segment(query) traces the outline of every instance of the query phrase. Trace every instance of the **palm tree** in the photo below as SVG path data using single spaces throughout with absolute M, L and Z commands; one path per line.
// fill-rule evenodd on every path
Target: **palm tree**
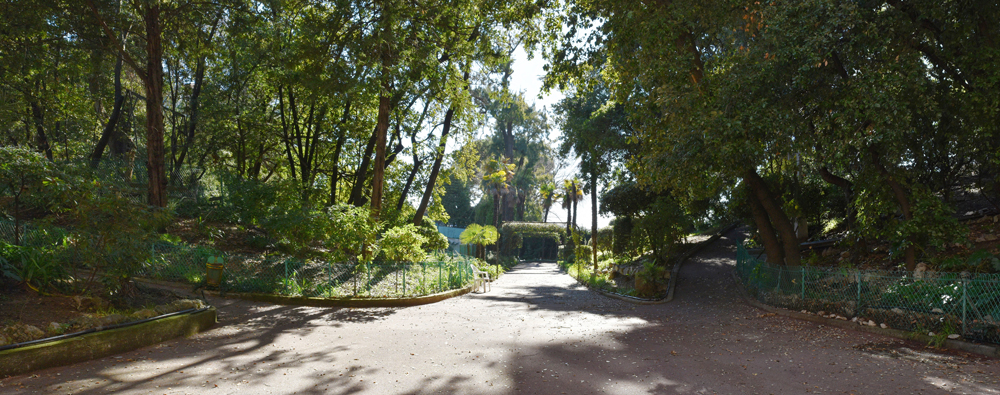
M 499 234 L 494 226 L 488 225 L 483 226 L 473 223 L 468 226 L 460 235 L 460 242 L 464 244 L 473 244 L 477 245 L 477 258 L 484 259 L 485 261 L 485 252 L 484 245 L 492 245 L 498 240 Z
M 501 201 L 503 196 L 511 192 L 511 183 L 515 174 L 516 165 L 508 163 L 508 158 L 501 158 L 500 160 L 492 159 L 484 165 L 482 185 L 485 193 L 494 197 L 494 227 L 499 229 L 501 225 Z
M 572 244 L 571 239 L 572 236 L 571 231 L 571 225 L 573 221 L 572 214 L 572 198 L 575 194 L 573 192 L 573 186 L 571 180 L 563 180 L 562 207 L 567 209 L 566 232 L 568 240 L 567 239 L 567 244 Z
M 540 194 L 543 201 L 543 210 L 544 208 L 543 222 L 547 222 L 547 217 L 554 200 L 558 199 L 560 197 L 556 191 L 556 187 L 554 183 L 550 182 L 547 182 L 540 186 Z

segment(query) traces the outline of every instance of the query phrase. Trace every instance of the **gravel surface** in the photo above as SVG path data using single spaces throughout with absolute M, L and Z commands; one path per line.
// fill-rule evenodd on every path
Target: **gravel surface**
M 172 394 L 195 393 L 242 394 L 302 393 L 307 394 L 434 394 L 795 394 L 814 393 L 865 394 L 1000 393 L 997 360 L 929 349 L 915 343 L 780 317 L 747 306 L 738 295 L 732 276 L 735 231 L 689 260 L 682 269 L 674 301 L 664 305 L 637 306 L 591 293 L 550 263 L 524 263 L 497 281 L 489 293 L 467 295 L 426 306 L 405 308 L 349 309 L 275 306 L 223 299 L 212 300 L 220 309 L 220 326 L 210 332 L 109 358 L 0 380 L 0 393 L 139 393 Z

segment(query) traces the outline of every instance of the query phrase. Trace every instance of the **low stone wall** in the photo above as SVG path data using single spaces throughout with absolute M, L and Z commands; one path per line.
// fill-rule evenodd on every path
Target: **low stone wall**
M 217 323 L 217 313 L 214 306 L 204 310 L 172 316 L 124 327 L 94 332 L 58 340 L 40 343 L 12 349 L 0 351 L 0 378 L 27 373 L 36 370 L 67 365 L 126 352 L 183 336 L 187 337 L 209 329 Z

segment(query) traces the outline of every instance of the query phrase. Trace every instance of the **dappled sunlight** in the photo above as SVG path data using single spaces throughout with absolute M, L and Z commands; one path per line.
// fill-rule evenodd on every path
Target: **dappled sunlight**
M 924 381 L 935 387 L 952 393 L 973 394 L 998 394 L 1000 391 L 996 388 L 987 387 L 977 383 L 969 382 L 965 380 L 962 382 L 956 382 L 952 380 L 939 377 L 930 376 L 924 377 Z
M 743 304 L 735 294 L 727 248 L 711 250 L 684 265 L 683 282 L 673 303 L 657 305 L 635 305 L 591 292 L 552 264 L 529 263 L 520 265 L 494 282 L 492 292 L 466 295 L 430 305 L 402 308 L 355 309 L 272 306 L 220 299 L 220 326 L 207 333 L 88 363 L 38 372 L 36 376 L 0 380 L 0 392 L 147 393 L 243 393 L 348 394 L 352 393 L 433 394 L 651 394 L 852 392 L 857 393 L 912 393 L 918 391 L 997 394 L 997 361 L 941 352 L 913 344 L 763 313 Z

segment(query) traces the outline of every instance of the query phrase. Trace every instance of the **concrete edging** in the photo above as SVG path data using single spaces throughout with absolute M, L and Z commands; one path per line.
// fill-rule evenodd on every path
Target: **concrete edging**
M 134 350 L 179 337 L 187 337 L 208 330 L 217 323 L 217 311 L 215 307 L 211 307 L 206 310 L 168 317 L 134 325 L 84 334 L 79 336 L 21 347 L 0 352 L 0 378 L 22 374 L 36 370 L 68 365 Z
M 225 292 L 223 296 L 219 291 L 210 290 L 204 292 L 215 297 L 237 299 L 282 305 L 316 307 L 351 307 L 355 308 L 378 307 L 409 307 L 435 303 L 454 297 L 473 292 L 474 283 L 466 287 L 424 296 L 409 298 L 390 298 L 380 299 L 348 298 L 336 299 L 328 298 L 284 296 L 268 294 L 231 292 Z M 187 284 L 146 279 L 137 279 L 138 281 L 150 284 L 172 287 L 187 288 Z
M 283 305 L 318 307 L 349 307 L 360 308 L 383 307 L 409 307 L 435 303 L 472 292 L 473 285 L 462 288 L 435 294 L 412 298 L 372 299 L 355 298 L 335 299 L 308 297 L 292 297 L 267 294 L 245 293 L 226 293 L 225 297 L 229 297 L 252 301 Z M 210 291 L 214 296 L 218 296 L 218 292 Z
M 925 334 L 896 329 L 864 326 L 854 322 L 823 317 L 817 315 L 798 312 L 768 305 L 754 299 L 747 293 L 737 274 L 733 271 L 733 276 L 737 286 L 738 292 L 745 302 L 753 307 L 786 317 L 814 322 L 843 329 L 866 332 L 891 337 L 907 340 L 913 340 L 929 343 L 934 339 Z M 957 340 L 948 339 L 943 343 L 943 348 L 977 354 L 989 357 L 1000 358 L 1000 347 Z

